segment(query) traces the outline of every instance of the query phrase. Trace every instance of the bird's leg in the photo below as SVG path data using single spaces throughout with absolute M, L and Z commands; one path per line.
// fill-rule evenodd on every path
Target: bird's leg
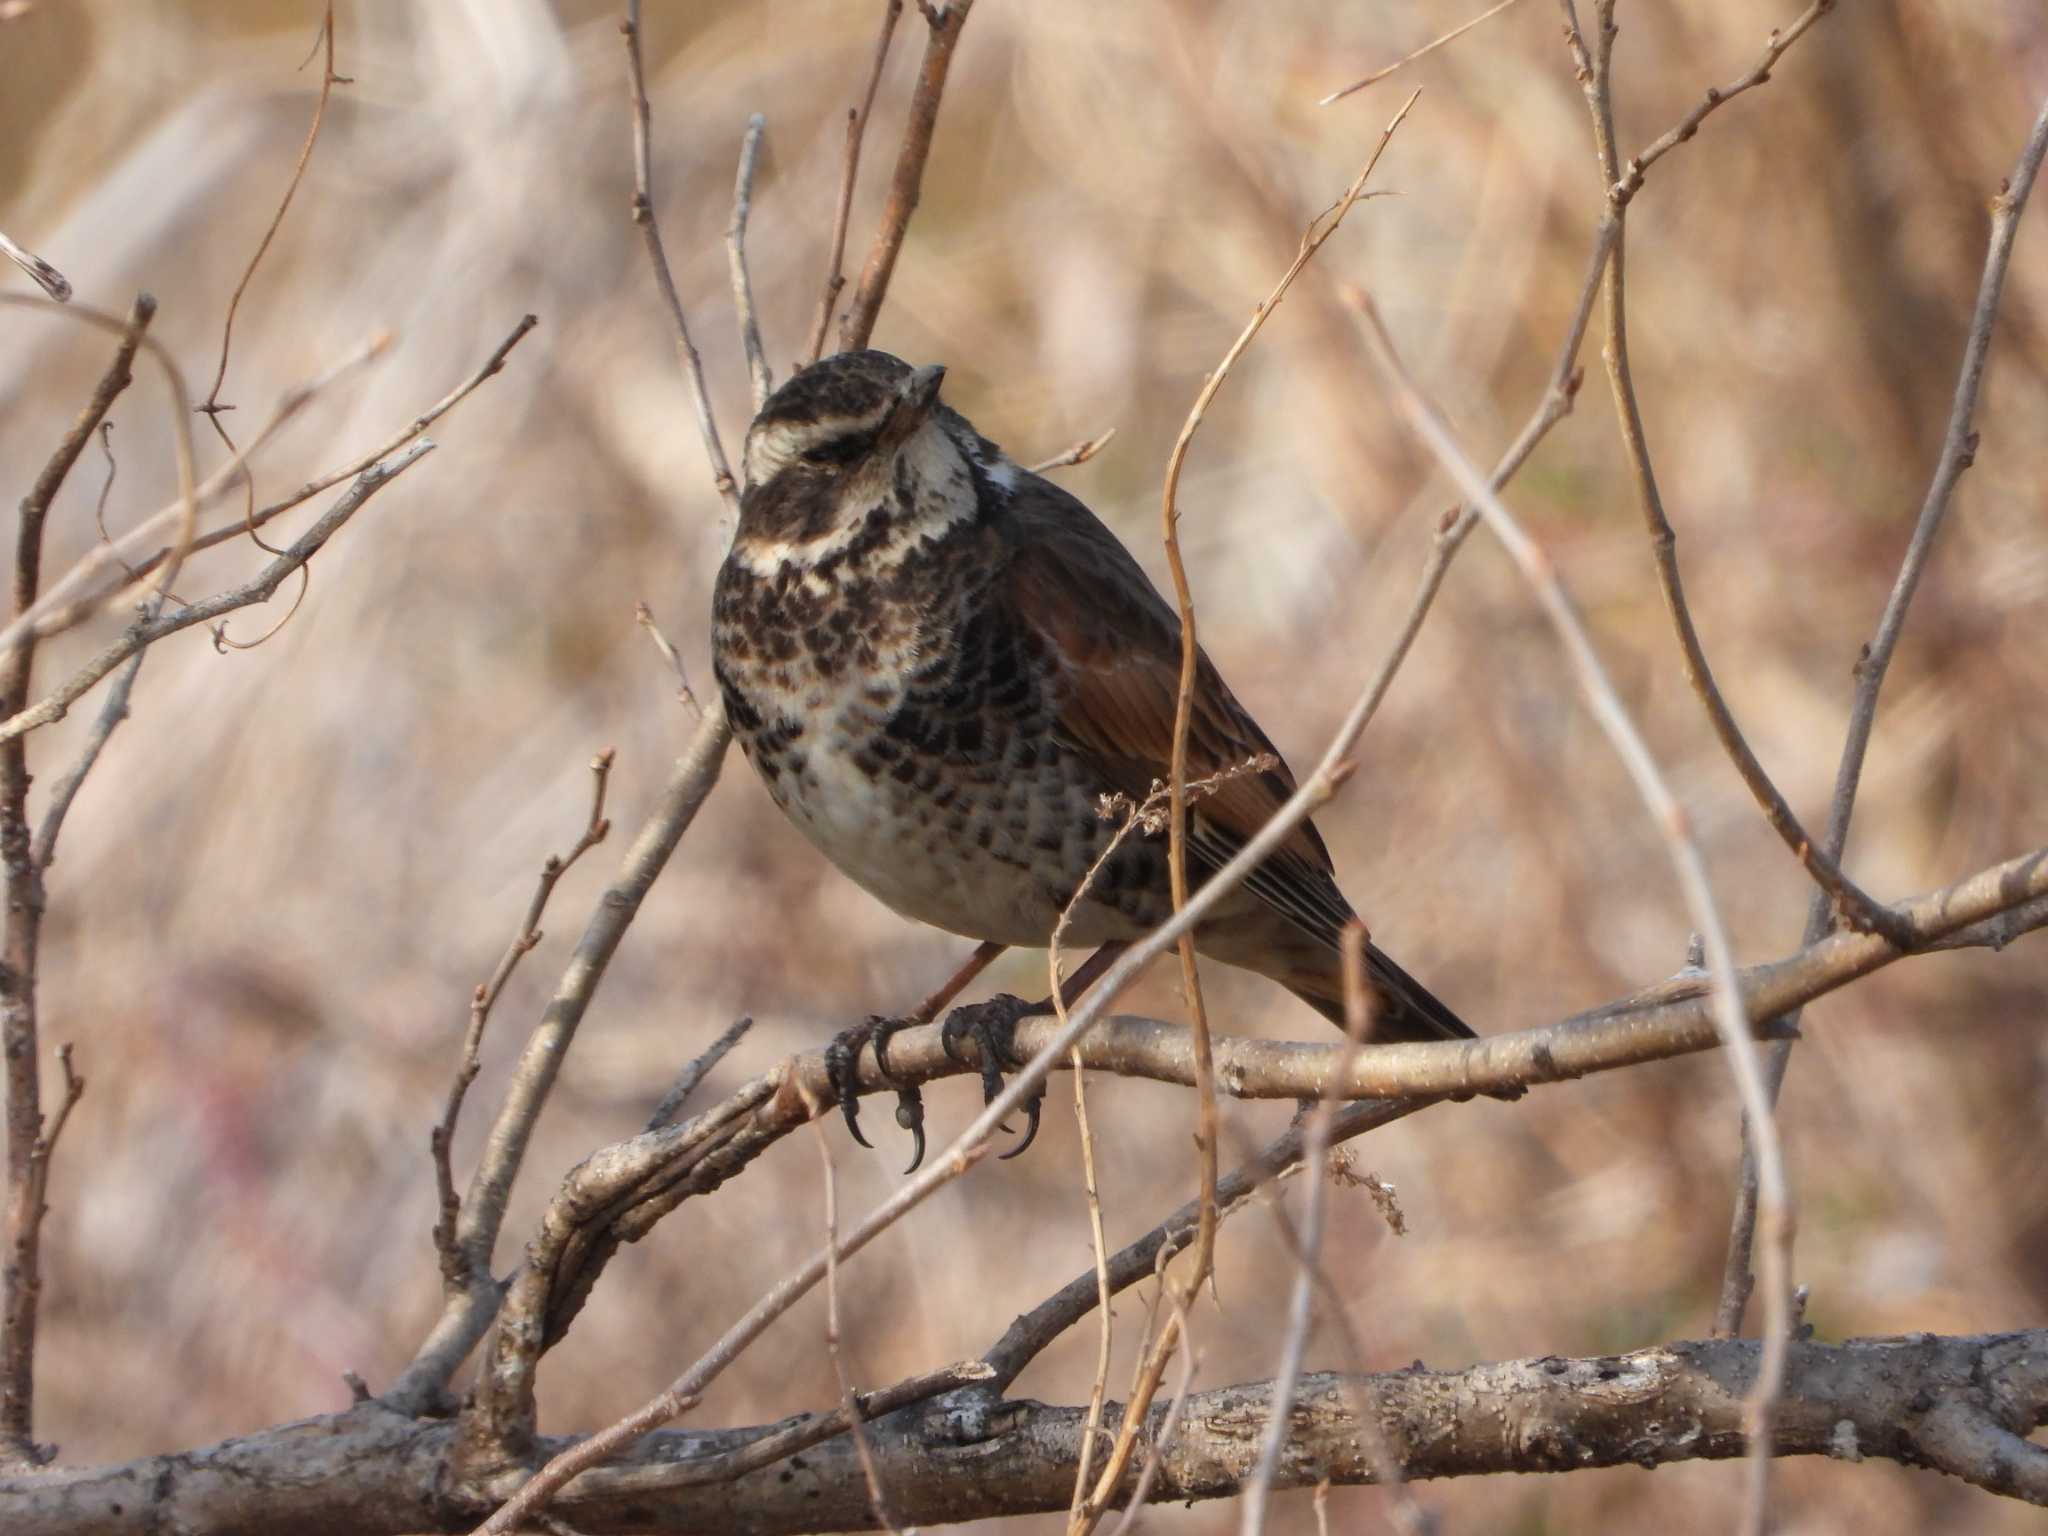
M 942 1028 L 942 1046 L 950 1057 L 964 1065 L 968 1064 L 958 1049 L 960 1040 L 971 1037 L 976 1041 L 985 1103 L 993 1101 L 1002 1090 L 1002 1065 L 1022 1066 L 1013 1049 L 1015 1027 L 1021 1020 L 1057 1012 L 1050 996 L 1034 1003 L 1010 994 L 1000 994 L 982 1003 L 962 1006 L 949 1013 Z M 1101 946 L 1061 987 L 1061 1006 L 1070 1007 L 1128 946 L 1118 940 Z M 1022 1141 L 1002 1158 L 1018 1157 L 1033 1143 L 1039 1126 L 1044 1090 L 1043 1082 L 1025 1105 L 1029 1121 Z
M 860 1049 L 872 1042 L 878 1067 L 884 1077 L 894 1080 L 886 1055 L 888 1040 L 901 1029 L 930 1023 L 955 996 L 975 979 L 1005 949 L 1004 945 L 985 941 L 942 986 L 909 1014 L 893 1017 L 874 1016 L 836 1035 L 827 1045 L 825 1056 L 828 1079 L 838 1096 L 849 1131 L 858 1145 L 870 1147 L 858 1126 L 857 1060 Z M 898 1086 L 897 1122 L 914 1137 L 914 1155 L 907 1171 L 914 1171 L 924 1155 L 923 1107 L 920 1090 L 914 1085 Z

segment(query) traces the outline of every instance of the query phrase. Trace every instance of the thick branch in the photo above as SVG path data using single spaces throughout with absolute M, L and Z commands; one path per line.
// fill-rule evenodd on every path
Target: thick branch
M 1743 1453 L 1742 1403 L 1759 1358 L 1754 1340 L 1680 1342 L 1616 1357 L 1528 1359 L 1439 1372 L 1413 1368 L 1367 1376 L 1310 1375 L 1301 1382 L 1277 1487 L 1373 1481 L 1354 1404 L 1367 1404 L 1410 1479 L 1727 1459 Z M 465 1529 L 478 1507 L 476 1494 L 446 1481 L 456 1429 L 445 1420 L 411 1420 L 373 1402 L 221 1444 L 121 1465 L 0 1478 L 0 1514 L 11 1536 L 150 1536 L 163 1530 L 286 1528 L 302 1536 L 379 1536 Z M 2021 1438 L 2048 1418 L 2048 1391 L 2039 1362 L 2048 1350 L 2048 1330 L 1973 1337 L 1914 1336 L 1794 1345 L 1771 1454 L 1880 1458 L 1943 1470 L 1989 1490 L 2047 1503 L 2042 1450 Z M 560 1520 L 587 1533 L 741 1530 L 759 1536 L 871 1528 L 867 1483 L 847 1436 L 724 1484 L 687 1486 L 706 1458 L 733 1456 L 764 1430 L 651 1433 L 613 1467 L 567 1485 L 554 1503 Z M 923 1525 L 1067 1508 L 1086 1410 L 1031 1402 L 979 1405 L 970 1393 L 871 1424 L 870 1442 L 901 1519 Z M 1244 1384 L 1193 1395 L 1160 1459 L 1152 1497 L 1160 1503 L 1234 1496 L 1247 1475 L 1271 1401 L 1268 1384 Z M 1144 1426 L 1149 1443 L 1163 1415 L 1155 1411 Z

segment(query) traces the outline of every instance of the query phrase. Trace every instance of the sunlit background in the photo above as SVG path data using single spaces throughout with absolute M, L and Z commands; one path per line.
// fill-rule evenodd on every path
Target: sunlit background
M 705 687 L 707 591 L 728 532 L 629 205 L 628 121 L 615 5 L 471 0 L 339 7 L 336 98 L 297 199 L 239 314 L 224 393 L 237 432 L 383 328 L 395 349 L 324 394 L 257 462 L 259 501 L 356 457 L 467 375 L 527 310 L 541 327 L 317 561 L 299 611 L 262 647 L 219 654 L 199 628 L 151 651 L 126 724 L 75 809 L 51 883 L 42 990 L 46 1042 L 72 1041 L 91 1085 L 60 1150 L 49 1230 L 39 1432 L 81 1462 L 181 1447 L 346 1404 L 345 1370 L 386 1386 L 438 1308 L 428 1145 L 475 986 L 514 931 L 541 861 L 582 827 L 591 753 L 615 745 L 614 841 L 574 868 L 497 1013 L 457 1156 L 466 1172 L 506 1068 L 694 720 L 633 612 L 645 600 Z M 1364 285 L 1475 455 L 1495 455 L 1534 408 L 1579 288 L 1600 204 L 1587 119 L 1549 0 L 1528 0 L 1389 80 L 1327 109 L 1316 99 L 1484 9 L 1476 0 L 1270 6 L 982 0 L 964 33 L 923 197 L 875 343 L 948 368 L 947 398 L 1026 462 L 1116 427 L 1099 459 L 1062 473 L 1157 573 L 1161 466 L 1196 389 L 1411 88 L 1423 93 L 1359 205 L 1225 386 L 1182 481 L 1185 539 L 1209 650 L 1293 761 L 1312 758 L 1389 641 L 1451 493 L 1392 415 L 1336 285 Z M 1858 649 L 1873 629 L 1940 444 L 1995 192 L 2048 85 L 2048 16 L 2035 0 L 1868 0 L 1838 11 L 1652 172 L 1628 220 L 1635 371 L 1702 638 L 1757 752 L 1810 826 L 1823 819 Z M 1664 977 L 1685 961 L 1689 924 L 1657 838 L 1510 565 L 1482 533 L 1468 546 L 1323 829 L 1377 940 L 1486 1032 L 1542 1023 Z M 1707 1332 L 1721 1269 L 1738 1134 L 1725 1062 L 1706 1056 L 1425 1114 L 1358 1143 L 1358 1159 L 1397 1186 L 1411 1231 L 1393 1238 L 1362 1193 L 1338 1194 L 1328 1255 L 1375 1368 L 1623 1350 Z M 1906 963 L 1811 1009 L 1783 1103 L 1810 1319 L 1821 1337 L 2038 1325 L 2048 1302 L 2048 940 Z M 0 225 L 108 310 L 154 292 L 160 336 L 203 396 L 230 292 L 282 194 L 319 88 L 316 4 L 44 0 L 0 29 Z M 2048 208 L 2022 229 L 1967 474 L 1892 669 L 1848 861 L 1878 894 L 1921 892 L 2042 842 L 2048 819 Z M 966 951 L 879 908 L 784 825 L 737 754 L 612 966 L 540 1130 L 498 1257 L 508 1267 L 563 1170 L 638 1126 L 675 1071 L 741 1013 L 759 1023 L 705 1090 L 715 1095 L 868 1013 L 908 1007 Z M 781 377 L 809 338 L 844 138 L 880 3 L 649 4 L 657 202 L 732 452 L 748 412 L 722 238 L 745 117 L 769 119 L 751 243 L 768 351 Z M 1736 778 L 1684 683 L 1593 343 L 1585 392 L 1509 498 L 1554 556 L 1702 838 L 1742 960 L 1795 947 L 1809 887 Z M 846 1269 L 842 1307 L 855 1377 L 875 1384 L 972 1354 L 1090 1259 L 1066 1078 L 1029 1157 L 977 1169 Z M 799 1139 L 621 1256 L 540 1378 L 544 1428 L 594 1427 L 661 1386 L 821 1235 L 817 1152 Z M 1451 1531 L 1726 1530 L 1741 1474 L 1701 1465 L 1423 1486 Z M 1627 1 L 1615 60 L 1624 152 L 1748 69 L 1793 0 Z M 1784 1530 L 2033 1529 L 2022 1508 L 1890 1463 L 1782 1465 Z M 1192 1192 L 1190 1097 L 1159 1085 L 1091 1083 L 1111 1242 L 1139 1234 Z M 0 457 L 17 498 L 105 363 L 97 333 L 10 310 L 0 355 Z M 1194 1319 L 1203 1385 L 1270 1375 L 1288 1265 L 1268 1211 L 1226 1227 L 1218 1294 Z M 755 1423 L 836 1399 L 815 1296 L 722 1379 L 694 1423 Z M 117 406 L 109 527 L 134 523 L 172 493 L 166 391 L 147 370 Z M 913 7 L 883 82 L 848 260 L 865 251 L 922 41 Z M 1324 1039 L 1321 1022 L 1270 984 L 1208 968 L 1211 1015 L 1230 1031 Z M 875 1155 L 831 1133 L 849 1209 L 890 1190 L 907 1151 L 880 1100 Z M 86 459 L 51 516 L 49 570 L 88 549 L 105 465 Z M 1091 1321 L 1030 1370 L 1021 1393 L 1085 1402 L 1096 1348 Z M 248 579 L 265 557 L 244 543 L 196 557 L 178 581 L 187 600 Z M 99 695 L 30 743 L 40 784 L 62 772 Z M 44 649 L 46 686 L 117 631 L 110 614 Z M 1287 1105 L 1231 1108 L 1226 1155 L 1284 1125 Z M 929 1093 L 935 1134 L 964 1126 L 978 1099 L 966 1078 Z M 1235 1511 L 1218 1504 L 1147 1517 L 1171 1531 L 1225 1530 Z M 1135 1292 L 1116 1311 L 1119 1395 L 1145 1314 Z M 1332 1519 L 1370 1529 L 1384 1495 L 1347 1490 Z M 285 615 L 290 587 L 227 631 L 253 641 Z M 1179 1018 L 1164 969 L 1127 1006 Z M 1039 987 L 1041 955 L 997 971 L 1004 990 Z M 1311 1529 L 1307 1496 L 1284 1496 L 1275 1528 Z

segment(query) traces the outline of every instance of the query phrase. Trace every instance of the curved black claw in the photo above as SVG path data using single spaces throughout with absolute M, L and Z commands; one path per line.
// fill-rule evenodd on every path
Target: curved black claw
M 1012 994 L 1000 994 L 984 1002 L 953 1009 L 942 1026 L 942 1046 L 950 1058 L 963 1065 L 968 1063 L 958 1047 L 961 1040 L 970 1037 L 976 1041 L 985 1103 L 992 1102 L 1002 1090 L 1002 1064 L 1015 1061 L 1013 1042 L 1018 1021 L 1052 1011 L 1050 1002 L 1030 1003 Z M 1043 1084 L 1025 1105 L 1029 1121 L 1022 1142 L 1002 1158 L 1014 1158 L 1029 1148 L 1037 1133 L 1044 1091 Z
M 859 1051 L 871 1038 L 875 1020 L 841 1031 L 828 1042 L 825 1052 L 825 1063 L 829 1082 L 837 1096 L 849 1132 L 856 1143 L 865 1148 L 873 1149 L 860 1129 L 858 1121 L 857 1060 Z
M 920 1166 L 926 1151 L 924 1123 L 924 1108 L 920 1092 L 914 1085 L 899 1089 L 896 1117 L 899 1126 L 911 1134 L 914 1140 L 913 1156 L 903 1172 L 907 1175 L 914 1172 Z
M 873 1149 L 859 1128 L 857 1066 L 860 1049 L 872 1042 L 882 1076 L 895 1080 L 885 1052 L 889 1038 L 910 1024 L 911 1020 L 871 1016 L 861 1024 L 840 1032 L 828 1043 L 825 1054 L 828 1079 L 838 1097 L 849 1132 L 861 1147 Z M 925 1152 L 921 1092 L 915 1085 L 898 1086 L 897 1123 L 914 1136 L 914 1154 L 908 1172 L 916 1170 Z

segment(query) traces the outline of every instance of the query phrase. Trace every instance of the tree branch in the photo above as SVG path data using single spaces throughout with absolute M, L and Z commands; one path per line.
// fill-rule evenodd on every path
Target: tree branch
M 2044 103 L 2014 169 L 1992 201 L 1990 238 L 1943 446 L 1909 544 L 1872 641 L 1864 649 L 1855 667 L 1850 720 L 1838 767 L 1824 839 L 1825 856 L 1838 860 L 1844 851 L 1879 696 L 1910 603 L 1963 471 L 1973 464 L 1979 438 L 1971 425 L 1988 360 L 1990 340 L 2019 223 L 2048 149 L 2048 101 Z M 1715 1319 L 1715 1333 L 1729 1337 L 1739 1332 L 1753 1285 L 1751 1256 L 1758 1216 L 1757 1175 L 1746 1154 L 1739 1176 L 1729 1246 Z M 1773 1047 L 1766 1068 L 1767 1095 L 1774 1106 L 1789 1063 L 1790 1041 Z M 1830 904 L 1818 897 L 1811 905 L 1804 937 L 1810 944 L 1833 926 Z
M 1728 1459 L 1743 1454 L 1743 1398 L 1758 1367 L 1759 1344 L 1742 1339 L 1674 1343 L 1619 1356 L 1526 1359 L 1442 1372 L 1413 1368 L 1364 1376 L 1305 1376 L 1291 1417 L 1293 1452 L 1279 1466 L 1275 1483 L 1291 1489 L 1374 1480 L 1355 1403 L 1367 1404 L 1411 1479 Z M 163 1530 L 286 1528 L 302 1536 L 377 1536 L 463 1530 L 480 1506 L 475 1492 L 447 1482 L 456 1428 L 446 1421 L 408 1419 L 374 1402 L 204 1448 L 104 1467 L 65 1469 L 0 1479 L 0 1510 L 11 1536 L 151 1536 Z M 2021 1437 L 2048 1419 L 2047 1330 L 1967 1337 L 1909 1336 L 1794 1345 L 1770 1454 L 1884 1459 L 1946 1471 L 1986 1490 L 2044 1503 L 2043 1451 Z M 688 1480 L 711 1459 L 742 1457 L 763 1429 L 651 1433 L 616 1466 L 578 1479 L 559 1493 L 557 1515 L 575 1529 L 595 1533 L 731 1530 L 741 1509 L 751 1536 L 784 1536 L 872 1527 L 866 1480 L 844 1434 L 801 1457 L 707 1487 Z M 978 1406 L 970 1392 L 871 1423 L 871 1444 L 903 1520 L 925 1525 L 1066 1508 L 1086 1410 L 1031 1402 Z M 1191 1395 L 1179 1431 L 1161 1448 L 1152 1498 L 1161 1503 L 1237 1495 L 1271 1403 L 1269 1384 L 1251 1383 Z M 1146 1419 L 1147 1444 L 1159 1441 L 1161 1409 Z
M 920 2 L 930 32 L 886 203 L 854 296 L 842 321 L 842 349 L 855 351 L 868 345 L 911 219 L 920 201 L 922 180 L 955 47 L 974 0 L 938 0 L 938 5 Z M 876 59 L 879 72 L 881 51 L 887 47 L 886 31 Z
M 43 1134 L 37 1006 L 38 953 L 44 904 L 42 868 L 37 862 L 27 804 L 30 782 L 25 743 L 16 736 L 0 742 L 0 870 L 5 886 L 4 930 L 0 930 L 0 1052 L 5 1058 L 6 1146 L 6 1251 L 0 1266 L 0 1464 L 33 1464 L 43 1458 L 33 1440 L 33 1404 L 43 1190 L 50 1141 Z M 40 585 L 45 521 L 50 505 L 115 400 L 132 380 L 132 364 L 157 307 L 146 293 L 137 297 L 105 373 L 20 504 L 11 598 L 15 616 L 34 606 Z M 36 651 L 32 638 L 0 654 L 0 716 L 12 716 L 24 708 Z

